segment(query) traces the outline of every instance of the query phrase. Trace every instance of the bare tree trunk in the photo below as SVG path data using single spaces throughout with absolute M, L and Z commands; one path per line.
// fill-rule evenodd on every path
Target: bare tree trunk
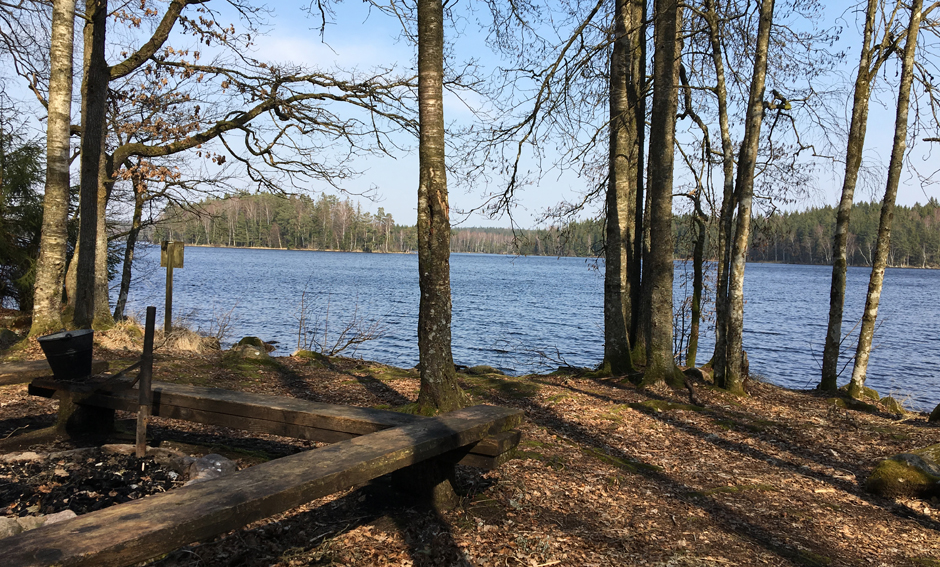
M 98 188 L 98 201 L 97 205 L 98 213 L 96 229 L 96 252 L 94 290 L 95 295 L 93 325 L 94 329 L 105 329 L 113 326 L 114 320 L 110 311 L 108 257 L 108 246 L 107 219 L 106 212 L 113 182 L 110 182 L 113 168 L 107 158 L 104 143 L 106 137 L 102 135 L 102 144 L 101 161 Z
M 114 319 L 119 321 L 125 319 L 124 310 L 126 305 L 132 274 L 132 269 L 136 243 L 141 225 L 142 211 L 144 203 L 144 194 L 146 190 L 146 183 L 141 174 L 132 172 L 132 179 L 135 203 L 131 227 L 128 231 L 120 286 L 114 314 Z
M 631 7 L 634 22 L 640 22 L 635 49 L 631 54 L 631 68 L 634 79 L 632 86 L 636 91 L 632 96 L 636 98 L 635 109 L 637 120 L 637 145 L 639 149 L 637 153 L 634 234 L 634 243 L 632 259 L 630 259 L 629 274 L 632 297 L 632 309 L 629 328 L 629 335 L 634 354 L 637 352 L 637 343 L 644 334 L 640 327 L 642 296 L 642 260 L 644 252 L 645 233 L 643 229 L 646 173 L 645 168 L 646 124 L 646 112 L 647 100 L 646 96 L 647 36 L 647 8 L 646 0 L 632 0 Z
M 610 82 L 610 115 L 609 180 L 606 208 L 605 282 L 604 309 L 605 333 L 605 363 L 612 374 L 633 373 L 630 342 L 630 333 L 636 297 L 634 270 L 636 201 L 638 164 L 642 159 L 642 149 L 637 132 L 644 122 L 638 121 L 637 102 L 642 96 L 642 67 L 636 65 L 640 24 L 635 2 L 617 0 L 615 10 L 615 40 L 611 59 Z
M 698 230 L 693 251 L 693 290 L 691 302 L 691 316 L 688 346 L 686 357 L 686 366 L 696 367 L 696 360 L 701 317 L 701 302 L 704 286 L 703 276 L 704 264 L 704 253 L 707 236 L 707 227 L 700 203 L 701 193 L 697 193 L 695 201 L 695 210 L 693 214 L 694 221 Z
M 451 349 L 451 297 L 449 264 L 450 248 L 450 224 L 445 162 L 445 130 L 443 108 L 443 0 L 418 0 L 418 33 L 419 119 L 420 125 L 419 158 L 418 218 L 417 223 L 420 297 L 418 331 L 420 386 L 418 409 L 423 414 L 452 411 L 467 404 L 469 400 L 458 385 Z
M 675 386 L 683 385 L 683 376 L 676 366 L 673 355 L 673 310 L 674 240 L 672 232 L 672 198 L 676 118 L 678 103 L 678 75 L 680 56 L 681 9 L 677 0 L 660 0 L 656 5 L 654 20 L 654 44 L 653 73 L 654 87 L 650 136 L 649 181 L 650 205 L 648 212 L 650 227 L 650 251 L 645 260 L 650 269 L 644 276 L 644 286 L 649 285 L 649 324 L 646 330 L 646 366 L 641 385 L 646 386 L 663 381 Z
M 96 257 L 100 169 L 109 73 L 104 51 L 107 10 L 107 0 L 86 0 L 86 15 L 88 19 L 84 29 L 85 55 L 84 76 L 82 88 L 81 196 L 80 211 L 80 238 L 73 320 L 77 327 L 84 328 L 92 326 L 95 312 L 95 261 Z
M 869 357 L 890 244 L 891 230 L 897 193 L 906 145 L 909 106 L 915 54 L 918 34 L 922 17 L 923 0 L 914 0 L 911 9 L 911 18 L 907 33 L 898 98 L 895 131 L 885 194 L 881 210 L 877 243 L 856 354 L 852 377 L 849 386 L 849 394 L 854 397 L 860 395 L 865 382 Z
M 837 390 L 838 362 L 842 336 L 842 326 L 847 270 L 847 243 L 849 223 L 865 140 L 872 78 L 875 72 L 871 69 L 872 57 L 872 39 L 879 0 L 868 0 L 860 60 L 855 85 L 852 112 L 846 152 L 845 172 L 835 231 L 828 326 L 823 356 L 822 374 L 818 389 L 832 391 Z
M 744 393 L 743 340 L 744 274 L 749 236 L 755 171 L 763 112 L 763 98 L 770 34 L 774 11 L 774 0 L 762 0 L 753 73 L 750 88 L 744 138 L 739 154 L 736 181 L 736 191 L 738 198 L 738 206 L 734 244 L 731 256 L 728 290 L 727 340 L 723 381 L 722 387 L 734 393 Z
M 722 38 L 719 26 L 719 20 L 714 0 L 705 0 L 706 11 L 705 18 L 709 26 L 709 37 L 711 45 L 711 54 L 716 74 L 716 93 L 719 117 L 719 126 L 722 145 L 723 193 L 718 223 L 717 262 L 716 311 L 716 339 L 712 362 L 716 384 L 722 384 L 727 340 L 727 299 L 731 233 L 736 205 L 734 190 L 734 145 L 731 138 L 724 67 Z
M 75 0 L 53 0 L 52 21 L 52 34 L 50 52 L 51 69 L 48 100 L 46 176 L 41 244 L 37 262 L 32 323 L 30 335 L 40 335 L 57 330 L 62 327 L 61 302 L 66 259 L 69 186 L 70 115 L 73 65 L 73 47 Z

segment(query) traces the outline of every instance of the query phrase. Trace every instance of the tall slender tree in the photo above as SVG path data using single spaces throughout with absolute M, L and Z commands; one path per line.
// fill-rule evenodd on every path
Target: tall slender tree
M 420 298 L 418 321 L 418 334 L 420 387 L 418 406 L 420 413 L 446 412 L 465 406 L 469 401 L 457 382 L 451 347 L 450 228 L 445 157 L 445 128 L 443 108 L 444 50 L 443 0 L 417 0 L 418 45 L 419 164 L 418 211 L 417 225 Z
M 95 315 L 95 280 L 96 250 L 98 246 L 99 203 L 99 199 L 100 177 L 106 130 L 105 121 L 109 76 L 109 70 L 105 57 L 106 26 L 108 5 L 107 0 L 86 0 L 84 36 L 84 56 L 82 92 L 82 128 L 80 168 L 80 227 L 77 263 L 77 276 L 75 296 L 68 299 L 73 310 L 73 322 L 78 327 L 92 327 Z M 105 212 L 100 210 L 102 218 Z
M 848 258 L 847 253 L 849 224 L 866 136 L 869 105 L 873 83 L 882 64 L 893 51 L 893 35 L 888 33 L 895 19 L 894 12 L 887 18 L 882 40 L 876 45 L 874 40 L 876 18 L 882 2 L 878 0 L 867 0 L 865 20 L 859 64 L 854 87 L 850 124 L 846 146 L 845 170 L 833 241 L 833 258 L 828 325 L 823 357 L 822 374 L 819 389 L 833 391 L 837 389 L 839 354 L 842 341 L 842 328 Z
M 673 355 L 673 285 L 674 265 L 673 261 L 674 241 L 672 230 L 672 201 L 676 119 L 678 104 L 678 91 L 681 44 L 679 36 L 681 28 L 682 9 L 678 0 L 660 0 L 656 3 L 654 19 L 653 92 L 649 155 L 649 184 L 650 206 L 648 210 L 650 229 L 649 243 L 650 249 L 644 263 L 643 285 L 649 300 L 649 317 L 646 329 L 646 366 L 641 384 L 647 386 L 664 381 L 671 385 L 682 385 L 683 378 L 675 363 Z
M 895 204 L 905 152 L 907 146 L 908 118 L 910 103 L 910 95 L 914 72 L 914 60 L 922 17 L 923 0 L 913 0 L 909 24 L 907 28 L 898 95 L 895 129 L 885 193 L 881 210 L 877 242 L 855 358 L 855 363 L 848 390 L 851 396 L 856 397 L 861 394 L 865 383 L 871 347 L 890 246 L 892 225 Z
M 47 167 L 45 188 L 42 236 L 39 257 L 37 261 L 32 324 L 29 335 L 39 335 L 62 328 L 61 303 L 66 257 L 69 184 L 70 117 L 73 69 L 73 47 L 75 0 L 54 0 L 52 12 L 52 35 L 50 47 L 51 72 L 49 81 L 46 161 Z
M 643 20 L 643 0 L 616 0 L 613 31 L 614 35 L 610 64 L 609 174 L 606 203 L 605 281 L 604 294 L 605 362 L 612 374 L 625 374 L 633 371 L 631 352 L 631 333 L 635 328 L 635 312 L 639 304 L 640 264 L 635 257 L 637 193 L 642 193 L 645 127 L 645 95 L 644 91 L 645 51 L 640 45 L 645 42 Z
M 744 136 L 739 153 L 735 187 L 738 208 L 729 272 L 726 320 L 726 348 L 723 368 L 716 369 L 716 382 L 724 388 L 737 393 L 743 393 L 744 368 L 743 363 L 744 273 L 749 241 L 755 173 L 762 121 L 764 113 L 764 92 L 771 30 L 774 12 L 774 0 L 761 0 L 758 30 L 745 124 Z

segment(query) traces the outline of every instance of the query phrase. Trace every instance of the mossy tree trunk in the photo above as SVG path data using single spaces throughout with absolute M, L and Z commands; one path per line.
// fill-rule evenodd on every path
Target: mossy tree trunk
M 638 265 L 634 257 L 636 250 L 636 205 L 638 188 L 642 182 L 643 142 L 644 117 L 642 111 L 644 66 L 640 47 L 642 8 L 635 0 L 615 0 L 614 31 L 615 37 L 610 66 L 610 119 L 609 178 L 606 207 L 605 286 L 604 290 L 605 364 L 613 374 L 633 373 L 630 334 L 635 325 L 634 316 L 639 300 L 639 279 L 636 273 Z
M 66 260 L 69 183 L 70 117 L 73 68 L 73 47 L 75 0 L 53 0 L 50 57 L 51 67 L 48 100 L 46 172 L 42 233 L 39 256 L 37 260 L 32 323 L 30 335 L 40 335 L 62 328 L 61 301 Z
M 834 237 L 829 316 L 826 340 L 824 349 L 821 380 L 818 387 L 822 390 L 833 391 L 837 389 L 839 353 L 842 339 L 842 327 L 846 282 L 848 228 L 866 135 L 869 104 L 872 80 L 876 75 L 881 59 L 877 57 L 873 68 L 873 51 L 872 40 L 879 0 L 868 0 L 867 5 L 860 61 L 854 88 L 853 104 L 846 153 L 845 171 Z M 882 42 L 881 51 L 886 46 Z
M 673 310 L 674 240 L 672 232 L 672 197 L 676 117 L 678 104 L 678 76 L 680 57 L 681 8 L 677 0 L 659 0 L 654 17 L 653 97 L 650 135 L 649 182 L 650 206 L 648 210 L 650 229 L 650 250 L 645 262 L 649 269 L 643 274 L 649 300 L 649 321 L 646 330 L 646 365 L 641 385 L 647 386 L 664 381 L 672 385 L 682 384 L 682 375 L 676 366 L 673 355 Z
M 445 160 L 445 129 L 443 109 L 443 0 L 419 0 L 417 4 L 418 30 L 419 120 L 420 124 L 418 210 L 417 228 L 420 298 L 418 322 L 419 368 L 421 382 L 418 403 L 419 412 L 423 414 L 452 411 L 466 405 L 469 401 L 457 382 L 451 347 L 451 297 L 449 264 L 450 248 L 450 225 Z
M 891 230 L 897 193 L 906 145 L 911 86 L 913 81 L 914 61 L 918 34 L 922 17 L 923 0 L 913 0 L 910 22 L 907 30 L 899 89 L 894 137 L 885 194 L 881 210 L 877 242 L 856 353 L 855 362 L 849 388 L 849 394 L 854 397 L 860 396 L 865 383 L 874 330 L 890 245 Z
M 764 110 L 763 103 L 770 35 L 774 11 L 774 0 L 762 0 L 753 68 L 743 142 L 739 153 L 735 189 L 737 196 L 738 206 L 733 247 L 731 252 L 728 282 L 727 316 L 726 325 L 727 335 L 721 386 L 734 393 L 743 394 L 744 368 L 743 342 L 744 298 L 744 274 L 750 230 L 754 180 L 761 127 Z

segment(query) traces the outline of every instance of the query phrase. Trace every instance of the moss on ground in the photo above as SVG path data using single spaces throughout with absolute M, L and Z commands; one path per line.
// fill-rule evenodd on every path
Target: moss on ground
M 840 397 L 838 398 L 830 398 L 827 402 L 831 405 L 843 409 L 849 409 L 866 413 L 877 413 L 880 409 L 876 406 L 863 401 L 848 397 Z
M 591 447 L 581 449 L 583 453 L 605 463 L 627 471 L 633 473 L 640 473 L 646 471 L 662 471 L 663 469 L 657 466 L 635 461 L 623 459 L 615 456 L 610 455 L 597 448 Z
M 662 400 L 651 399 L 643 402 L 633 403 L 627 404 L 632 408 L 638 411 L 651 414 L 660 413 L 666 411 L 679 410 L 701 412 L 705 408 L 689 404 L 679 403 Z
M 462 373 L 458 375 L 464 383 L 463 387 L 470 394 L 476 397 L 485 398 L 493 394 L 510 399 L 528 398 L 537 394 L 541 388 L 538 384 L 529 380 L 510 377 L 490 375 L 480 376 L 473 376 Z

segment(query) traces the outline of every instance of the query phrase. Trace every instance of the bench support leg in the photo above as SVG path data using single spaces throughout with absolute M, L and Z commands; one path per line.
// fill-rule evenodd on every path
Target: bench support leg
M 55 428 L 57 433 L 73 437 L 91 435 L 99 435 L 104 436 L 113 432 L 115 411 L 113 409 L 82 405 L 76 402 L 76 398 L 69 395 L 62 395 L 59 400 L 58 416 Z
M 456 477 L 455 465 L 470 451 L 465 448 L 445 454 L 439 457 L 409 466 L 393 473 L 393 482 L 397 490 L 407 495 L 409 503 L 419 507 L 430 508 L 440 511 L 451 510 L 459 504 L 459 497 L 454 490 Z

